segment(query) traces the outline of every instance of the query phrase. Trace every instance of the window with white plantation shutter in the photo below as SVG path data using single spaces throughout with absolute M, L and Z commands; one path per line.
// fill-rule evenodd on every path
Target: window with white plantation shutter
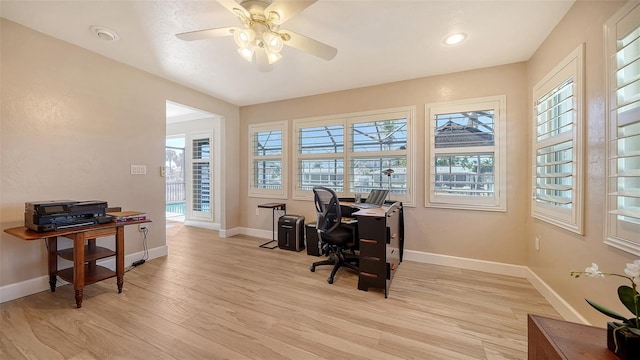
M 427 207 L 454 208 L 476 210 L 506 211 L 506 156 L 504 148 L 506 144 L 504 137 L 506 122 L 506 96 L 492 97 L 426 105 L 426 130 L 430 145 L 426 147 L 429 175 L 425 202 Z
M 249 196 L 256 197 L 279 198 L 287 198 L 286 176 L 287 152 L 286 142 L 287 136 L 287 122 L 271 122 L 269 123 L 255 124 L 249 125 Z
M 201 218 L 209 220 L 213 218 L 212 197 L 212 178 L 211 174 L 212 162 L 212 149 L 210 136 L 197 136 L 192 138 L 191 145 L 191 204 L 190 208 L 192 217 L 197 218 Z
M 532 157 L 532 196 L 531 211 L 533 217 L 577 233 L 582 234 L 583 222 L 583 194 L 582 149 L 583 139 L 582 122 L 584 46 L 580 45 L 533 88 L 533 125 L 534 133 Z
M 323 121 L 308 123 L 303 127 L 297 127 L 297 141 L 298 154 L 297 165 L 297 191 L 311 191 L 314 186 L 323 186 L 328 187 L 339 193 L 343 193 L 344 181 L 344 123 L 334 123 L 334 119 L 327 122 Z
M 607 180 L 606 224 L 607 236 L 605 243 L 636 255 L 640 255 L 640 3 L 630 1 L 605 24 L 605 41 L 607 72 L 607 89 L 608 93 L 607 106 L 607 166 L 606 170 Z
M 349 192 L 354 193 L 368 194 L 372 189 L 389 189 L 392 199 L 407 193 L 407 132 L 408 121 L 404 112 L 397 115 L 387 114 L 380 120 L 374 120 L 371 116 L 355 117 L 350 119 L 349 131 L 351 143 L 349 175 Z
M 340 196 L 351 197 L 358 193 L 366 196 L 373 189 L 390 189 L 389 199 L 403 202 L 406 206 L 414 204 L 411 188 L 413 174 L 409 165 L 411 159 L 410 136 L 414 109 L 409 107 L 310 119 L 294 120 L 296 156 L 295 162 L 297 177 L 297 182 L 293 198 L 302 199 L 312 199 L 311 191 L 314 186 L 319 185 L 333 188 Z

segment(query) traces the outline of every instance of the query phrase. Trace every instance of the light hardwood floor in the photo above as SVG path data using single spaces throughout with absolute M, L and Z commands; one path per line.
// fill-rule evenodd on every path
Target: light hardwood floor
M 123 294 L 117 294 L 115 278 L 85 287 L 83 307 L 76 310 L 72 286 L 60 286 L 55 293 L 45 291 L 0 305 L 0 359 L 350 359 L 526 359 L 527 344 L 526 315 L 532 313 L 561 318 L 526 279 L 406 261 L 401 264 L 392 283 L 388 300 L 381 291 L 357 291 L 357 275 L 342 269 L 331 286 L 326 281 L 331 267 L 319 267 L 314 274 L 309 271 L 310 263 L 319 259 L 302 252 L 258 248 L 263 239 L 248 237 L 218 238 L 217 232 L 184 226 L 174 226 L 167 229 L 169 256 L 149 261 L 125 274 Z

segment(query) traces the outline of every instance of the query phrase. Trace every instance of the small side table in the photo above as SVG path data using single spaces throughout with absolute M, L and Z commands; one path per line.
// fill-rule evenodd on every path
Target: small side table
M 549 318 L 528 313 L 528 360 L 569 360 L 573 359 L 588 360 L 620 360 L 617 356 L 607 348 L 607 338 L 606 329 Z
M 266 203 L 264 204 L 259 204 L 257 208 L 267 208 L 272 209 L 272 239 L 258 246 L 262 248 L 273 249 L 278 248 L 277 244 L 273 246 L 267 246 L 273 242 L 277 242 L 275 228 L 275 211 L 283 211 L 282 215 L 286 215 L 286 203 Z

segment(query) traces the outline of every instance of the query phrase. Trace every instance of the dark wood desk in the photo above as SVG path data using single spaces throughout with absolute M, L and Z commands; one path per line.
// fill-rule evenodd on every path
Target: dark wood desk
M 122 293 L 124 270 L 124 226 L 150 222 L 150 219 L 141 221 L 113 222 L 109 223 L 47 232 L 35 232 L 23 226 L 5 229 L 4 232 L 25 240 L 36 240 L 45 239 L 48 250 L 48 259 L 49 281 L 51 291 L 55 292 L 57 276 L 73 284 L 75 292 L 76 307 L 80 308 L 82 304 L 84 286 L 113 277 L 117 278 L 118 293 Z M 115 251 L 96 245 L 96 238 L 115 236 Z M 115 255 L 116 265 L 116 272 L 105 267 L 97 265 L 95 261 Z M 59 235 L 73 240 L 73 249 L 57 250 L 57 241 Z M 58 270 L 57 257 L 59 256 L 74 263 L 72 268 Z
M 362 209 L 352 214 L 357 220 L 359 243 L 359 274 L 358 289 L 367 291 L 370 287 L 384 289 L 385 298 L 388 297 L 389 288 L 394 275 L 403 258 L 404 238 L 404 223 L 402 203 L 396 202 L 379 208 Z
M 608 359 L 613 360 L 620 359 L 607 348 L 607 338 L 606 329 L 580 324 L 529 314 L 528 319 L 528 360 L 553 360 L 557 359 L 582 360 Z

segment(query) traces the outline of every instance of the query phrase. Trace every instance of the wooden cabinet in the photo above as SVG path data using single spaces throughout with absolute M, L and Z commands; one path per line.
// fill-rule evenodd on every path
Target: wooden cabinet
M 401 202 L 397 202 L 390 206 L 377 209 L 364 209 L 353 214 L 358 220 L 359 252 L 359 265 L 360 271 L 358 285 L 358 289 L 367 291 L 370 287 L 384 289 L 385 297 L 388 296 L 389 287 L 395 273 L 401 261 L 404 242 L 403 210 Z
M 580 324 L 528 314 L 528 360 L 543 360 L 568 359 L 593 360 L 597 359 L 610 360 L 619 359 L 616 355 L 607 348 L 607 338 L 606 329 Z

